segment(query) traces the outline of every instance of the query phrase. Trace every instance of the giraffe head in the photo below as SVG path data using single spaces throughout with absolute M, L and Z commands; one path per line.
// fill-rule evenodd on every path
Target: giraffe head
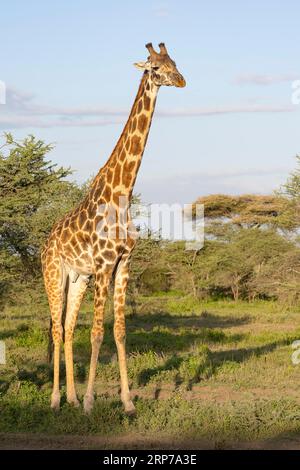
M 145 44 L 150 54 L 146 62 L 140 62 L 134 64 L 137 68 L 148 71 L 151 75 L 152 80 L 157 87 L 163 85 L 168 86 L 185 87 L 186 83 L 183 77 L 177 69 L 175 62 L 169 57 L 167 50 L 164 43 L 159 43 L 160 52 L 158 53 L 155 51 L 151 43 Z

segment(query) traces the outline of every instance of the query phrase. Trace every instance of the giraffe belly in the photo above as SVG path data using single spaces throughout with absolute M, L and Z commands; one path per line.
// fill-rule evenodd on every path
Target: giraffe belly
M 74 260 L 64 259 L 63 262 L 68 272 L 72 272 L 77 274 L 80 275 L 89 276 L 95 273 L 94 267 L 92 263 L 81 262 L 81 260 Z
M 62 260 L 68 271 L 76 273 L 80 275 L 92 275 L 95 271 L 94 260 L 90 249 L 82 253 L 77 255 L 69 250 L 64 250 L 61 254 Z

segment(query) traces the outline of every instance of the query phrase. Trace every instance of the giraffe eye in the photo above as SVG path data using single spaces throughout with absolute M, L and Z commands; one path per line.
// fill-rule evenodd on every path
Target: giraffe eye
M 153 65 L 152 70 L 156 71 L 160 68 L 158 66 L 154 66 Z

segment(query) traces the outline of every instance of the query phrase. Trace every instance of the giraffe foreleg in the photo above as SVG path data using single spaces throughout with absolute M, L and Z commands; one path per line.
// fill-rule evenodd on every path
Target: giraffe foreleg
M 67 402 L 76 406 L 80 406 L 76 394 L 74 381 L 73 360 L 73 336 L 78 313 L 88 282 L 88 276 L 75 276 L 70 276 L 67 300 L 67 307 L 65 323 L 65 353 L 66 373 L 67 395 Z
M 115 276 L 114 299 L 114 336 L 117 348 L 120 372 L 121 388 L 121 399 L 124 405 L 126 413 L 130 415 L 135 414 L 135 408 L 130 396 L 127 371 L 125 341 L 126 337 L 125 314 L 125 300 L 129 274 L 129 258 L 127 257 L 120 260 Z
M 109 283 L 111 278 L 111 272 L 106 272 L 101 270 L 95 274 L 95 287 L 94 310 L 94 315 L 93 324 L 91 332 L 91 344 L 92 348 L 90 366 L 88 384 L 86 393 L 84 397 L 84 409 L 87 414 L 92 410 L 94 402 L 94 384 L 95 380 L 98 357 L 104 334 L 104 326 L 103 322 L 104 318 L 104 309 L 107 296 Z

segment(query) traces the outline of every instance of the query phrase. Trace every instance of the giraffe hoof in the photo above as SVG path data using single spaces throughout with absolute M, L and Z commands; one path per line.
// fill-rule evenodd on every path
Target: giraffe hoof
M 89 414 L 92 410 L 94 403 L 94 397 L 89 395 L 84 397 L 84 410 L 86 414 Z
M 136 416 L 136 410 L 134 405 L 131 400 L 130 402 L 125 405 L 125 413 L 129 416 Z
M 51 399 L 51 408 L 55 411 L 59 411 L 60 405 L 60 394 L 52 394 Z
M 69 398 L 71 399 L 67 399 L 67 401 L 68 403 L 76 408 L 78 408 L 80 405 L 79 400 L 78 402 L 77 398 Z

